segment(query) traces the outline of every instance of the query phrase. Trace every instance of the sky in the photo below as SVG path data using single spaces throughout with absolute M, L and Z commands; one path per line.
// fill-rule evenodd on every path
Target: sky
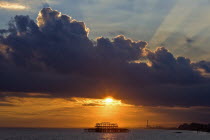
M 204 0 L 128 0 L 45 0 L 0 0 L 0 108 L 0 127 L 57 127 L 61 128 L 94 126 L 95 123 L 105 121 L 113 121 L 124 127 L 142 127 L 146 125 L 146 121 L 150 120 L 151 125 L 170 126 L 175 126 L 185 122 L 192 122 L 209 123 L 210 107 L 210 69 L 209 28 L 210 19 L 207 15 L 210 8 L 210 0 Z M 108 97 L 113 100 L 107 102 Z
M 80 21 L 84 21 L 91 30 L 89 37 L 92 39 L 101 36 L 112 38 L 117 35 L 122 34 L 135 40 L 143 40 L 151 43 L 148 46 L 154 49 L 158 46 L 165 46 L 177 56 L 184 56 L 189 57 L 193 60 L 210 60 L 209 55 L 210 50 L 209 49 L 209 25 L 210 19 L 207 15 L 209 12 L 210 0 L 201 0 L 197 1 L 189 0 L 118 0 L 113 1 L 111 0 L 59 0 L 60 1 L 54 0 L 10 0 L 6 1 L 1 0 L 1 3 L 8 2 L 16 4 L 19 4 L 20 8 L 2 7 L 1 5 L 0 14 L 1 19 L 0 23 L 0 27 L 5 27 L 10 19 L 17 14 L 30 15 L 31 19 L 35 19 L 40 9 L 44 7 L 49 6 Z

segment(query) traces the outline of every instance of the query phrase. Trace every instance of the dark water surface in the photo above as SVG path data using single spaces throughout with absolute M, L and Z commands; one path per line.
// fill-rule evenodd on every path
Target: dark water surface
M 12 128 L 0 128 L 0 140 L 210 140 L 210 133 L 201 132 L 199 133 L 191 131 L 180 131 L 183 133 L 175 133 L 178 131 L 170 130 L 152 130 L 136 129 L 132 129 L 131 132 L 127 133 L 87 133 L 82 130 L 84 129 L 40 129 Z

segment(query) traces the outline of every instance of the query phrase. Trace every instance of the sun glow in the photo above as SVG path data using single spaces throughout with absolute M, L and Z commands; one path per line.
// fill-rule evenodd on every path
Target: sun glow
M 121 100 L 116 100 L 111 97 L 108 97 L 104 99 L 103 102 L 105 105 L 121 105 L 121 103 L 122 105 Z
M 105 100 L 106 104 L 110 104 L 113 103 L 113 99 L 111 98 L 106 98 Z

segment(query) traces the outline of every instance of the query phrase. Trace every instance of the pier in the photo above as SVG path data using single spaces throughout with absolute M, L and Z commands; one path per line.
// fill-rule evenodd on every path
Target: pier
M 125 133 L 129 132 L 129 130 L 125 128 L 119 128 L 118 125 L 119 124 L 107 122 L 103 122 L 101 123 L 96 123 L 96 124 L 95 128 L 91 128 L 85 129 L 85 132 L 91 132 L 106 133 Z

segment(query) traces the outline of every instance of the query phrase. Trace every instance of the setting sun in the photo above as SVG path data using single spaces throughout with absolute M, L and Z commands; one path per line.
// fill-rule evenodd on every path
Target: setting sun
M 105 101 L 107 104 L 113 103 L 113 99 L 111 98 L 106 98 Z
M 105 105 L 121 105 L 121 100 L 115 100 L 115 99 L 111 97 L 108 97 L 104 99 L 103 102 Z

